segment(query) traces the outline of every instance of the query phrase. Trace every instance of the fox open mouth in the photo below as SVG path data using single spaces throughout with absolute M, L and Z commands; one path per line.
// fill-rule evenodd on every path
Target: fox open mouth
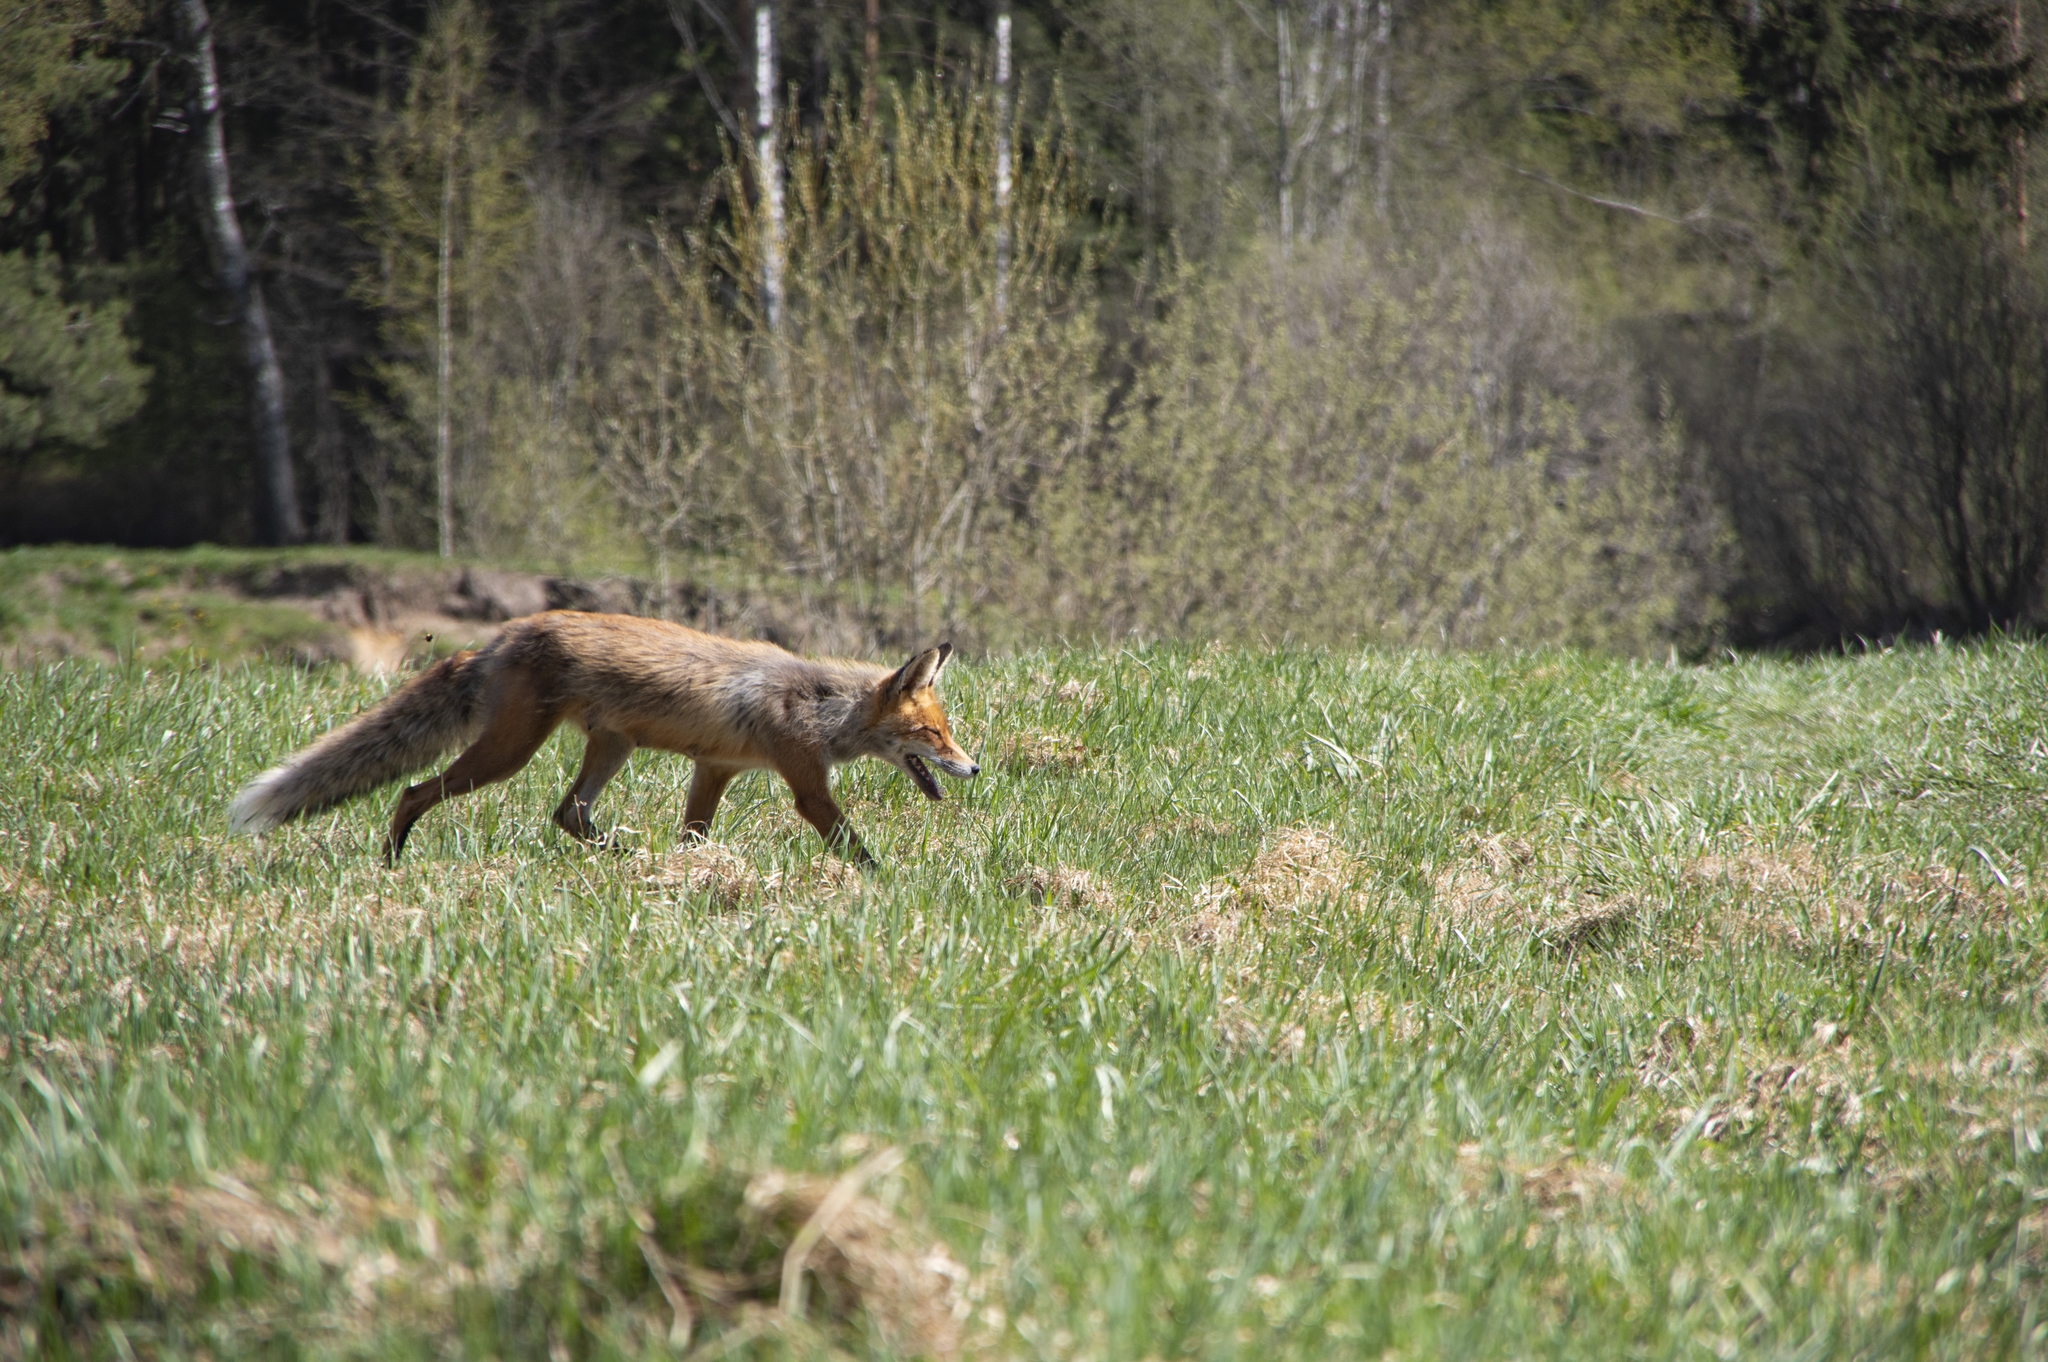
M 904 768 L 918 788 L 927 798 L 936 801 L 943 799 L 942 791 L 922 759 L 915 755 L 906 753 L 903 758 Z

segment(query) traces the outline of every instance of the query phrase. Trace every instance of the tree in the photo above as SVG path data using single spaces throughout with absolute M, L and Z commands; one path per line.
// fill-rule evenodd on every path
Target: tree
M 444 557 L 455 553 L 457 469 L 455 427 L 460 353 L 482 326 L 481 315 L 524 240 L 529 214 L 519 173 L 525 159 L 512 115 L 492 97 L 487 84 L 489 36 L 483 11 L 471 0 L 454 0 L 435 9 L 410 67 L 404 103 L 384 121 L 360 181 L 364 234 L 377 246 L 377 263 L 358 280 L 361 293 L 382 308 L 392 357 L 377 369 L 402 413 L 401 427 L 388 432 L 399 439 L 425 431 L 431 448 L 437 549 Z M 472 432 L 485 421 L 484 411 L 467 411 Z
M 132 345 L 121 329 L 127 308 L 118 302 L 96 306 L 67 295 L 60 263 L 43 244 L 0 254 L 0 453 L 17 453 L 55 442 L 92 445 L 141 406 L 149 374 L 133 360 Z M 93 28 L 86 6 L 69 0 L 32 0 L 0 16 L 0 191 L 35 170 L 51 105 L 92 97 L 117 79 L 124 66 L 90 51 Z
M 1970 214 L 1977 207 L 1969 186 L 2001 178 L 2010 170 L 2015 141 L 2048 117 L 2048 103 L 2025 93 L 2032 56 L 2016 38 L 2017 8 L 2012 0 L 1872 4 L 1853 0 L 1761 0 L 1733 8 L 1724 22 L 1743 88 L 1726 121 L 1737 143 L 1775 183 L 1780 215 L 1832 249 L 1844 210 L 1852 216 L 1870 205 L 1872 192 L 1894 202 L 1902 189 L 1923 185 Z
M 22 451 L 47 442 L 97 444 L 109 427 L 127 419 L 140 407 L 149 372 L 133 362 L 130 343 L 120 330 L 121 308 L 94 308 L 65 300 L 52 261 L 23 252 L 0 254 L 0 452 Z
M 211 17 L 203 0 L 180 0 L 197 86 L 188 114 L 200 140 L 199 168 L 205 183 L 201 221 L 213 253 L 220 287 L 227 293 L 242 336 L 244 359 L 251 385 L 251 413 L 256 453 L 256 532 L 259 543 L 292 544 L 304 538 L 285 416 L 285 391 L 260 280 L 255 275 L 237 215 L 226 148 Z

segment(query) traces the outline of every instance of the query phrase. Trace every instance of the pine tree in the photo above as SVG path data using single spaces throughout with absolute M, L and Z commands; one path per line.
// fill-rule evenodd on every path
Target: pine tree
M 2032 57 L 2015 38 L 2013 0 L 1876 4 L 1863 0 L 1745 0 L 1726 18 L 1744 91 L 1728 122 L 1738 142 L 1776 182 L 1782 214 L 1820 232 L 1839 210 L 1865 198 L 1873 165 L 1888 174 L 1887 196 L 1918 194 L 1923 207 L 1944 199 L 1961 204 L 1970 185 L 1998 179 L 2010 170 L 2013 142 L 2048 118 L 2048 101 L 2025 93 Z
M 93 306 L 67 295 L 62 264 L 43 246 L 0 253 L 0 453 L 27 450 L 52 442 L 90 445 L 140 408 L 149 374 L 133 360 L 132 345 L 123 332 L 124 304 Z M 76 0 L 30 0 L 0 15 L 0 193 L 37 171 L 48 113 L 53 105 L 89 98 L 105 90 L 125 67 L 93 52 L 94 26 L 86 6 Z M 0 199 L 0 221 L 9 215 Z

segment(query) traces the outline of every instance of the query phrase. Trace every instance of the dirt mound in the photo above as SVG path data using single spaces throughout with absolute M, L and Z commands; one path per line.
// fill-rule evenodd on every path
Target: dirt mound
M 1007 886 L 1037 906 L 1085 912 L 1104 911 L 1114 906 L 1114 895 L 1089 871 L 1072 866 L 1056 865 L 1051 867 L 1029 867 L 1008 879 Z
M 656 616 L 737 637 L 760 638 L 805 652 L 861 652 L 881 642 L 843 610 L 756 593 L 732 594 L 695 581 L 660 583 L 624 576 L 582 578 L 338 550 L 328 559 L 311 550 L 275 551 L 215 550 L 173 551 L 18 550 L 0 575 L 0 665 L 25 666 L 64 657 L 186 658 L 222 662 L 263 655 L 309 663 L 345 661 L 367 672 L 394 672 L 433 654 L 486 642 L 505 621 L 552 608 Z
M 723 1352 L 772 1333 L 803 1355 L 843 1355 L 875 1337 L 891 1355 L 958 1358 L 969 1274 L 939 1242 L 874 1191 L 903 1161 L 901 1150 L 886 1148 L 837 1178 L 767 1169 L 750 1177 L 709 1167 L 684 1194 L 643 1201 L 613 1147 L 606 1147 L 619 1197 L 583 1195 L 576 1212 L 513 1229 L 501 1215 L 470 1224 L 453 1195 L 405 1207 L 347 1184 L 325 1187 L 216 1174 L 200 1186 L 152 1186 L 118 1198 L 54 1200 L 32 1208 L 0 1255 L 0 1355 L 32 1354 L 51 1344 L 97 1354 L 93 1340 L 117 1335 L 146 1356 L 201 1331 L 299 1350 L 320 1340 L 358 1347 L 390 1332 L 453 1350 L 478 1319 L 490 1319 L 509 1341 L 538 1330 L 556 1342 L 552 1315 L 570 1300 L 604 1332 L 683 1350 L 696 1338 Z
M 734 910 L 750 902 L 781 898 L 822 899 L 858 888 L 861 872 L 837 858 L 818 857 L 797 871 L 760 870 L 753 862 L 724 844 L 707 841 L 679 848 L 665 856 L 650 858 L 642 878 L 649 888 L 673 895 L 706 896 L 721 910 Z

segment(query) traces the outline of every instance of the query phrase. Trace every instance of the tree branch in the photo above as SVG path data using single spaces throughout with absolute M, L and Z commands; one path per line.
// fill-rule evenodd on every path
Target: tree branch
M 705 70 L 694 31 L 684 10 L 682 0 L 668 0 L 667 10 L 690 58 L 691 68 L 719 120 L 735 144 L 744 144 L 746 139 L 743 129 L 718 92 Z M 720 26 L 735 52 L 739 51 L 739 45 L 729 26 L 702 0 L 698 2 Z

